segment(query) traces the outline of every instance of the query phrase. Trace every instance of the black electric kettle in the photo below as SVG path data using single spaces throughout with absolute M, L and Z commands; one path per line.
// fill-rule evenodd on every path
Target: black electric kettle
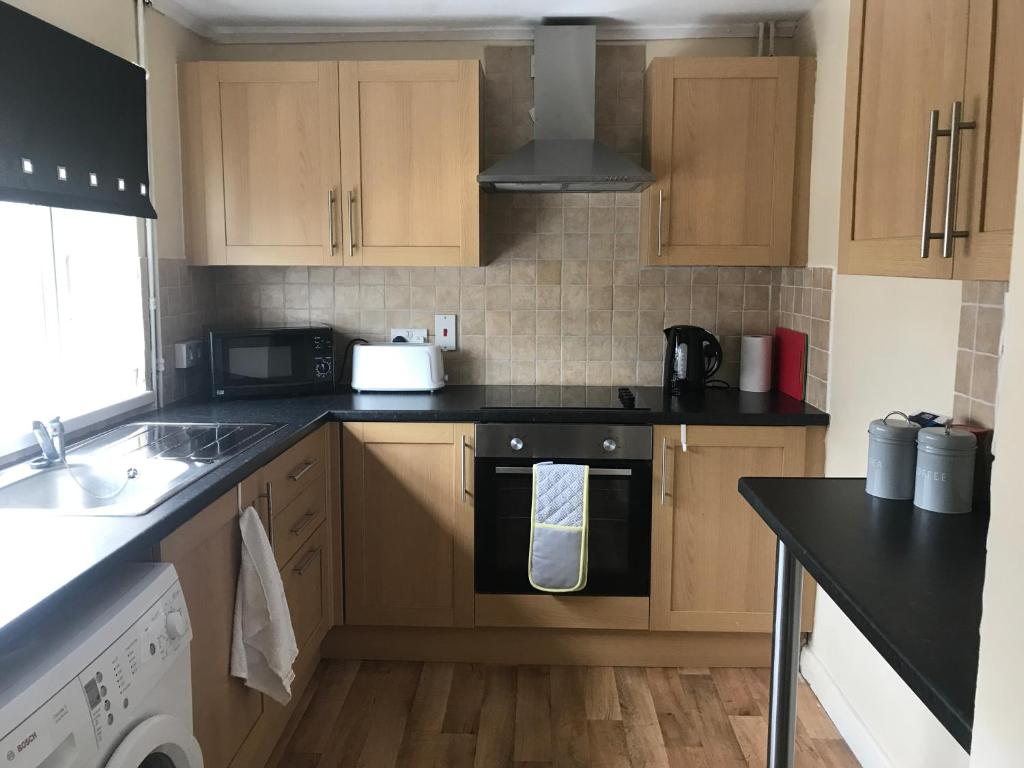
M 663 386 L 666 393 L 677 395 L 686 390 L 694 390 L 703 389 L 706 383 L 718 370 L 722 362 L 722 348 L 716 337 L 704 328 L 686 325 L 677 325 L 664 329 L 667 341 L 665 354 Z

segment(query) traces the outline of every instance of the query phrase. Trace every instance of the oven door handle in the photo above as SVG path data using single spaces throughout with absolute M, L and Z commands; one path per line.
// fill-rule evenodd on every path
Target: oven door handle
M 632 476 L 634 470 L 627 468 L 589 468 L 589 474 L 595 476 Z M 506 475 L 525 475 L 533 473 L 533 466 L 498 466 L 494 468 L 495 474 Z

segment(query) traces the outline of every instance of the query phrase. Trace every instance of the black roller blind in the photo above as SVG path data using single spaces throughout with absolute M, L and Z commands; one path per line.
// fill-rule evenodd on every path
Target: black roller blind
M 146 81 L 143 68 L 0 1 L 0 200 L 156 218 L 150 198 L 147 152 Z

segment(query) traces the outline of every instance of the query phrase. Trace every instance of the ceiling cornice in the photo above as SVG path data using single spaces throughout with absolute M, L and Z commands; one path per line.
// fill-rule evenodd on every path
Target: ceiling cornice
M 151 0 L 154 8 L 195 33 L 216 43 L 229 44 L 263 43 L 379 42 L 496 40 L 513 41 L 533 41 L 535 26 L 496 26 L 454 27 L 437 25 L 360 26 L 356 25 L 278 25 L 274 26 L 230 25 L 212 25 L 197 17 L 175 0 Z M 725 24 L 642 25 L 602 25 L 598 27 L 598 39 L 606 41 L 717 38 L 757 38 L 759 24 L 752 22 Z M 776 27 L 776 36 L 785 38 L 793 36 L 797 25 L 796 21 L 778 21 Z

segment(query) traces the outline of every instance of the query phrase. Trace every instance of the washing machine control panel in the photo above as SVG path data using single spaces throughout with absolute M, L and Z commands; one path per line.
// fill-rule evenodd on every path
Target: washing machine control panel
M 80 674 L 79 679 L 91 716 L 97 744 L 102 750 L 110 736 L 136 717 L 136 703 L 143 701 L 168 668 L 188 646 L 192 636 L 184 595 L 179 584 L 175 583 L 137 622 Z

